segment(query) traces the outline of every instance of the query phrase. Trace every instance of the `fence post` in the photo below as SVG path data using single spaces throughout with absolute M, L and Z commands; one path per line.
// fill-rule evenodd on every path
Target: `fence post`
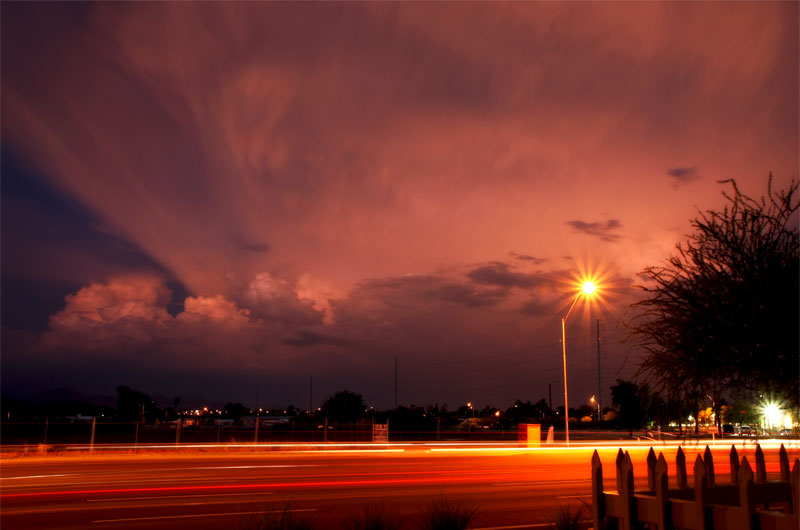
M 800 459 L 795 459 L 791 475 L 791 489 L 792 499 L 790 505 L 791 513 L 795 514 L 800 518 Z
M 705 467 L 708 484 L 710 487 L 715 485 L 715 473 L 714 469 L 713 456 L 711 450 L 707 444 L 703 457 L 704 467 Z
M 659 511 L 657 524 L 659 530 L 672 530 L 671 512 L 669 500 L 669 495 L 668 468 L 667 463 L 662 453 L 660 452 L 655 468 L 654 486 L 656 499 Z
M 784 482 L 790 482 L 790 467 L 787 453 L 785 448 L 782 443 L 779 451 L 780 473 L 780 480 Z
M 623 512 L 624 514 L 620 530 L 633 530 L 638 527 L 637 521 L 636 506 L 634 496 L 634 486 L 633 465 L 629 453 L 626 451 L 620 460 L 618 455 L 617 477 L 618 493 L 623 503 Z
M 677 451 L 676 458 L 676 470 L 677 484 L 679 488 L 684 489 L 688 487 L 687 479 L 686 466 L 686 461 L 685 454 L 680 446 Z
M 708 511 L 707 507 L 708 499 L 708 479 L 705 464 L 701 456 L 698 454 L 695 461 L 694 470 L 694 497 L 695 503 L 697 528 L 704 530 L 713 528 L 709 523 Z
M 595 450 L 591 459 L 592 469 L 592 494 L 594 526 L 594 530 L 602 530 L 605 526 L 604 522 L 606 509 L 605 502 L 605 495 L 603 491 L 603 481 L 602 464 L 597 450 Z
M 647 485 L 649 491 L 654 492 L 656 488 L 655 482 L 656 480 L 656 465 L 657 459 L 654 451 L 652 447 L 651 447 L 648 453 L 646 461 L 647 467 Z
M 738 475 L 739 497 L 739 506 L 742 511 L 742 518 L 746 524 L 745 528 L 748 530 L 754 528 L 754 523 L 755 505 L 752 493 L 753 485 L 753 472 L 745 455 L 742 460 Z
M 759 443 L 756 449 L 755 455 L 756 467 L 754 482 L 759 483 L 766 483 L 766 467 L 764 453 Z
M 730 482 L 735 485 L 738 484 L 739 461 L 737 449 L 732 444 L 731 450 L 729 455 L 730 465 Z
M 616 488 L 619 493 L 623 490 L 623 477 L 620 471 L 620 469 L 624 460 L 624 453 L 621 448 L 618 451 L 615 461 L 616 475 Z

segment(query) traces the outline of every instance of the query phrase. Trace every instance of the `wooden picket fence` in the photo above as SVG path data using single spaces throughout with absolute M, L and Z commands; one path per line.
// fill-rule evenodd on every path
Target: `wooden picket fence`
M 616 460 L 616 492 L 604 492 L 602 467 L 598 453 L 594 452 L 592 459 L 592 491 L 594 530 L 614 528 L 621 530 L 637 530 L 646 526 L 651 530 L 800 530 L 800 459 L 795 459 L 791 472 L 786 451 L 782 444 L 780 451 L 780 481 L 767 481 L 764 454 L 759 445 L 755 454 L 756 470 L 754 474 L 745 456 L 740 460 L 734 446 L 730 452 L 730 479 L 728 483 L 717 483 L 712 454 L 707 446 L 702 456 L 698 454 L 694 466 L 694 482 L 691 488 L 687 483 L 685 455 L 679 447 L 676 459 L 677 489 L 670 489 L 666 461 L 662 452 L 657 459 L 652 447 L 647 458 L 647 491 L 634 491 L 633 467 L 629 453 L 619 450 Z

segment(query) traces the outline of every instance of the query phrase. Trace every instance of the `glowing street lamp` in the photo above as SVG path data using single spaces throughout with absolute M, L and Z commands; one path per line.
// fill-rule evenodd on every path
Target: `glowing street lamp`
M 763 407 L 763 414 L 768 431 L 771 433 L 773 426 L 780 424 L 782 413 L 778 404 L 773 402 L 767 402 Z
M 600 405 L 598 401 L 596 400 L 594 395 L 592 395 L 589 401 L 597 406 L 597 419 L 599 425 L 600 419 Z
M 565 322 L 581 295 L 590 296 L 593 294 L 596 288 L 595 283 L 591 281 L 585 281 L 582 286 L 580 291 L 576 295 L 566 315 L 561 319 L 562 335 L 562 345 L 563 367 L 564 376 L 565 414 L 565 422 L 566 446 L 569 447 L 569 426 L 568 403 L 567 369 L 566 358 L 566 345 Z

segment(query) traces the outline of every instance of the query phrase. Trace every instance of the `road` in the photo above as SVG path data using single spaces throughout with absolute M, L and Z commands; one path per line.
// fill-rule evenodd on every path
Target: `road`
M 365 506 L 379 506 L 410 523 L 432 499 L 459 500 L 480 510 L 470 528 L 544 528 L 557 504 L 590 502 L 590 459 L 594 447 L 546 448 L 527 450 L 505 445 L 454 447 L 440 444 L 422 445 L 390 445 L 383 449 L 248 450 L 233 451 L 222 449 L 186 452 L 161 452 L 153 454 L 91 455 L 3 459 L 0 476 L 0 525 L 4 529 L 83 529 L 104 530 L 184 528 L 202 529 L 245 528 L 264 512 L 292 509 L 295 515 L 312 517 L 320 528 L 340 528 L 348 517 L 362 512 Z M 598 449 L 604 466 L 605 490 L 614 488 L 614 463 L 618 446 L 610 445 Z M 638 487 L 644 487 L 647 446 L 630 446 Z M 713 448 L 718 477 L 726 478 L 729 445 Z M 777 448 L 765 448 L 770 478 L 778 478 Z M 675 447 L 662 447 L 674 480 Z M 689 474 L 699 447 L 686 450 Z M 797 446 L 789 449 L 790 459 L 798 457 Z M 752 448 L 739 451 L 753 461 Z

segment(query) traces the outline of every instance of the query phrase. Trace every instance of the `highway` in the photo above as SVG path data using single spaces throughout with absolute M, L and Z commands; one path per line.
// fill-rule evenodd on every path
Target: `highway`
M 556 505 L 590 503 L 590 460 L 594 447 L 524 449 L 511 445 L 390 444 L 381 446 L 297 448 L 210 448 L 201 450 L 136 453 L 4 458 L 0 463 L 0 525 L 4 529 L 88 529 L 104 530 L 186 528 L 203 529 L 244 528 L 263 512 L 289 509 L 299 516 L 312 517 L 318 528 L 342 528 L 342 522 L 368 505 L 391 511 L 411 525 L 421 508 L 433 499 L 444 498 L 463 502 L 480 510 L 470 528 L 491 529 L 544 528 Z M 604 468 L 605 490 L 613 489 L 617 445 L 609 444 L 598 449 Z M 626 446 L 634 462 L 637 486 L 645 487 L 647 445 Z M 729 444 L 713 447 L 718 480 L 727 480 Z M 770 478 L 778 478 L 777 446 L 764 446 Z M 670 476 L 674 482 L 674 457 L 677 446 L 659 446 L 670 466 Z M 704 446 L 685 448 L 689 474 L 696 455 Z M 739 451 L 753 463 L 753 446 Z M 788 448 L 791 461 L 798 456 L 797 444 Z

